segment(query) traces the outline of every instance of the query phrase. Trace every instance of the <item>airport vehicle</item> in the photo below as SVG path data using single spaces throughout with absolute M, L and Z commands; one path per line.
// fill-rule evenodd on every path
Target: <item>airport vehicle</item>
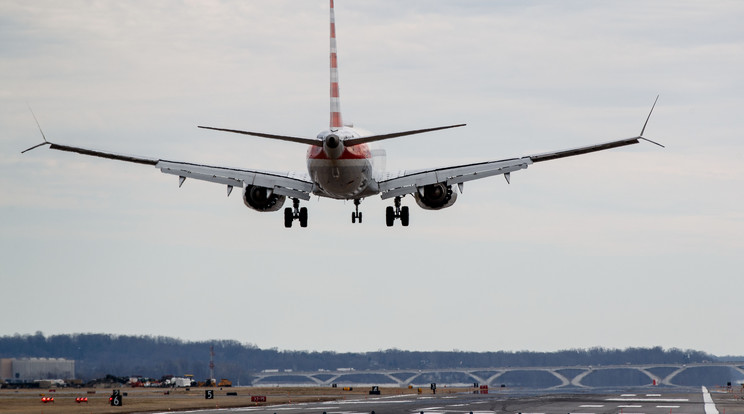
M 307 145 L 307 172 L 275 172 L 250 169 L 237 169 L 152 158 L 131 156 L 48 142 L 39 126 L 44 142 L 24 151 L 47 145 L 52 149 L 117 160 L 154 166 L 164 173 L 179 176 L 179 187 L 189 178 L 226 185 L 228 197 L 236 186 L 242 188 L 242 200 L 247 207 L 262 212 L 280 211 L 289 197 L 293 205 L 284 209 L 284 226 L 290 228 L 296 219 L 302 228 L 308 225 L 308 209 L 300 206 L 300 200 L 308 201 L 312 195 L 341 200 L 353 200 L 356 209 L 351 216 L 352 223 L 361 222 L 363 217 L 358 207 L 364 198 L 379 195 L 385 200 L 392 199 L 394 204 L 386 208 L 386 225 L 391 227 L 398 218 L 403 227 L 410 224 L 410 207 L 402 205 L 402 198 L 410 194 L 422 209 L 438 210 L 450 207 L 456 202 L 458 193 L 462 193 L 465 182 L 502 174 L 509 183 L 511 174 L 536 163 L 639 143 L 641 139 L 657 144 L 642 136 L 655 105 L 655 100 L 639 136 L 581 147 L 513 158 L 421 170 L 390 172 L 383 171 L 385 151 L 371 149 L 369 143 L 405 136 L 465 126 L 460 124 L 375 135 L 344 124 L 341 117 L 336 40 L 334 1 L 330 0 L 330 128 L 322 131 L 314 138 L 299 137 L 206 126 L 198 128 L 241 134 Z

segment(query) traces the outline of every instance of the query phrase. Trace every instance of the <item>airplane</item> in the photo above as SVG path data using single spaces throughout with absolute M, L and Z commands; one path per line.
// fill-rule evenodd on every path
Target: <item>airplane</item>
M 154 166 L 164 173 L 179 176 L 179 187 L 189 178 L 225 185 L 228 197 L 236 186 L 242 188 L 242 199 L 246 206 L 261 213 L 279 211 L 290 197 L 293 206 L 284 208 L 284 226 L 290 228 L 296 219 L 302 228 L 308 225 L 308 209 L 300 206 L 300 200 L 308 201 L 312 195 L 339 200 L 353 200 L 355 210 L 351 216 L 352 223 L 362 223 L 362 213 L 358 208 L 363 198 L 380 195 L 383 200 L 393 199 L 393 205 L 386 207 L 386 225 L 391 228 L 398 219 L 403 227 L 410 224 L 410 207 L 402 205 L 402 198 L 410 194 L 422 209 L 437 210 L 451 207 L 457 199 L 458 192 L 462 194 L 465 182 L 503 174 L 508 184 L 512 172 L 522 170 L 535 163 L 636 144 L 642 140 L 664 147 L 642 136 L 658 99 L 657 95 L 639 136 L 575 148 L 513 158 L 436 168 L 395 172 L 383 171 L 385 150 L 371 149 L 369 143 L 405 136 L 465 126 L 460 124 L 374 135 L 343 123 L 340 108 L 340 102 L 334 0 L 330 0 L 330 129 L 322 131 L 314 138 L 298 137 L 205 126 L 197 126 L 203 129 L 227 132 L 285 141 L 307 145 L 307 172 L 278 172 L 220 167 L 146 157 L 131 156 L 48 142 L 35 115 L 31 110 L 44 142 L 22 151 L 23 153 L 48 144 L 50 149 L 128 162 Z

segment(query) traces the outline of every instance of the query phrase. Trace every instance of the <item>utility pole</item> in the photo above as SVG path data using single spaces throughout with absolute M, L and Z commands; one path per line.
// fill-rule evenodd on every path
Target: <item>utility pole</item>
M 209 365 L 210 371 L 210 381 L 214 380 L 215 379 L 214 374 L 214 349 L 213 345 L 211 346 L 210 347 L 210 361 Z M 215 384 L 214 384 L 212 385 L 217 385 Z

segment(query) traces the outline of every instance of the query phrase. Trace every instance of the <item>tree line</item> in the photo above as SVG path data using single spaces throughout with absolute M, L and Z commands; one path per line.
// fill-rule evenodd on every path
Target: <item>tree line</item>
M 350 368 L 359 371 L 374 369 L 406 370 L 460 368 L 570 366 L 640 364 L 682 364 L 718 360 L 715 356 L 695 350 L 665 349 L 660 347 L 615 349 L 599 347 L 584 349 L 572 349 L 553 352 L 516 351 L 472 352 L 462 351 L 411 351 L 391 349 L 368 352 L 297 351 L 270 349 L 261 349 L 254 345 L 231 340 L 188 341 L 164 336 L 139 336 L 100 334 L 74 334 L 45 336 L 41 331 L 33 335 L 16 335 L 0 337 L 0 358 L 41 357 L 75 359 L 76 378 L 87 380 L 104 377 L 109 374 L 120 376 L 143 376 L 155 378 L 170 374 L 175 375 L 193 374 L 197 378 L 207 378 L 209 374 L 210 347 L 214 346 L 215 376 L 240 380 L 245 386 L 251 382 L 251 374 L 265 370 L 317 371 Z

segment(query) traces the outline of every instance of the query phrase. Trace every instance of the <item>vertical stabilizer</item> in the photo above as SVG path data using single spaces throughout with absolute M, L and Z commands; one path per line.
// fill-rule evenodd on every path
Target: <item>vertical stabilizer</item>
M 335 23 L 334 0 L 330 0 L 330 128 L 340 128 L 343 126 L 340 108 L 339 86 L 337 54 L 336 39 Z

